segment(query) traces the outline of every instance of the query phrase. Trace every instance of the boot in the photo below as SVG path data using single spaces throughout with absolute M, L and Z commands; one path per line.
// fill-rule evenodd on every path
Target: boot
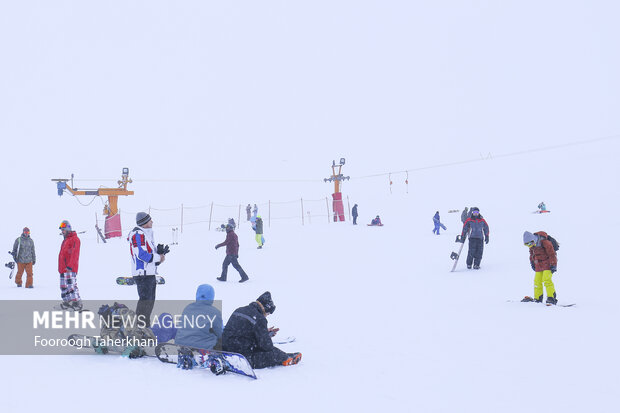
M 546 304 L 547 305 L 556 305 L 557 303 L 557 299 L 553 297 L 547 297 Z
M 249 280 L 249 278 L 246 274 L 245 276 L 242 276 L 241 281 L 240 279 L 239 283 L 242 283 Z
M 288 357 L 282 364 L 282 365 L 287 366 L 298 364 L 301 359 L 302 355 L 302 354 L 298 352 L 299 353 L 287 353 Z
M 226 278 L 224 277 L 218 277 L 216 278 L 219 282 L 220 281 L 226 282 Z

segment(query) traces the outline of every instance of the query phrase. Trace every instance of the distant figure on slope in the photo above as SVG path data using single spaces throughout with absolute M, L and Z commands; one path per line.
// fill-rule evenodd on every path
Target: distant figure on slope
M 202 284 L 197 289 L 195 302 L 187 305 L 183 311 L 182 316 L 183 321 L 176 334 L 175 343 L 176 344 L 203 349 L 221 349 L 221 342 L 223 330 L 223 321 L 221 311 L 213 306 L 215 294 L 212 286 L 208 284 Z
M 250 221 L 251 215 L 251 206 L 249 203 L 246 207 L 247 222 L 248 221 Z
M 358 206 L 356 203 L 352 209 L 353 223 L 353 225 L 357 225 L 358 210 Z
M 463 226 L 460 242 L 464 243 L 468 233 L 469 233 L 469 241 L 468 254 L 466 262 L 468 270 L 472 268 L 472 263 L 474 269 L 479 269 L 481 261 L 483 255 L 484 243 L 488 244 L 489 240 L 489 227 L 487 223 L 480 213 L 478 207 L 471 207 L 471 217 L 466 220 Z
M 256 217 L 257 217 L 258 211 L 257 203 L 256 205 L 255 203 L 253 209 L 252 213 L 253 211 L 253 216 Z
M 546 212 L 547 210 L 547 208 L 544 202 L 545 201 L 541 202 L 538 206 L 539 211 L 542 213 L 542 212 Z
M 383 225 L 379 216 L 378 214 L 371 222 L 370 226 L 379 226 Z
M 461 215 L 461 220 L 463 225 L 469 216 L 468 209 L 469 208 L 465 207 Z
M 437 210 L 433 218 L 434 226 L 433 233 L 437 234 L 435 235 L 440 235 L 440 228 L 444 229 L 444 230 L 448 229 L 440 222 L 440 216 L 438 211 Z
M 239 353 L 245 356 L 254 369 L 259 369 L 281 365 L 288 366 L 296 364 L 301 360 L 301 353 L 286 353 L 273 345 L 272 338 L 279 329 L 273 327 L 269 328 L 266 317 L 274 312 L 276 307 L 272 300 L 270 292 L 266 291 L 257 300 L 244 307 L 237 308 L 230 317 L 224 329 L 223 336 L 223 350 Z
M 255 222 L 254 231 L 255 229 L 256 236 L 255 234 L 255 239 L 258 244 L 257 250 L 258 249 L 262 249 L 264 243 L 263 230 L 263 222 L 261 216 L 257 216 Z
M 240 283 L 246 282 L 249 278 L 238 262 L 238 257 L 239 245 L 238 238 L 230 224 L 226 226 L 227 235 L 225 241 L 215 246 L 216 251 L 219 247 L 226 246 L 226 256 L 223 262 L 221 276 L 216 279 L 220 281 L 227 281 L 227 276 L 228 266 L 232 263 L 233 267 L 238 271 L 241 277 Z
M 542 303 L 543 295 L 543 283 L 546 289 L 547 295 L 546 304 L 557 305 L 557 299 L 554 285 L 552 281 L 552 276 L 557 270 L 557 255 L 552 243 L 547 237 L 547 233 L 540 231 L 533 234 L 525 230 L 523 237 L 523 243 L 529 248 L 530 262 L 531 268 L 535 271 L 534 282 L 534 298 L 527 296 L 521 301 L 526 302 L 533 301 Z
M 15 280 L 17 287 L 22 287 L 22 277 L 25 270 L 27 275 L 25 288 L 33 288 L 33 267 L 36 262 L 36 258 L 34 242 L 30 237 L 30 231 L 28 227 L 24 227 L 21 236 L 16 239 L 11 254 L 14 260 L 17 264 L 18 269 Z

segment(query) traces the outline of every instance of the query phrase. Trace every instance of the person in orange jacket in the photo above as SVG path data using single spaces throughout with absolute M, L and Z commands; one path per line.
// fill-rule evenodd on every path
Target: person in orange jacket
M 557 304 L 557 298 L 555 288 L 552 280 L 552 276 L 557 270 L 557 255 L 552 243 L 548 238 L 548 234 L 544 231 L 540 231 L 533 234 L 525 230 L 523 237 L 523 243 L 529 248 L 531 268 L 535 271 L 534 284 L 534 298 L 527 296 L 521 301 L 526 302 L 533 301 L 542 303 L 543 297 L 543 284 L 546 289 L 547 295 L 546 303 L 552 305 Z

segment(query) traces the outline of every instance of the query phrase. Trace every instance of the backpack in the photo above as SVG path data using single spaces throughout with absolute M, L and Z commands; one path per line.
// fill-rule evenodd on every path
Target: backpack
M 550 241 L 553 247 L 554 251 L 558 251 L 560 247 L 560 245 L 556 239 L 549 235 L 547 235 L 546 239 Z

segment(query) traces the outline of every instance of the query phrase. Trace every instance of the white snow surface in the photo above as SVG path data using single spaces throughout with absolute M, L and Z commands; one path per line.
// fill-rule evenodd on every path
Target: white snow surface
M 570 412 L 619 411 L 620 348 L 616 236 L 620 231 L 618 180 L 620 112 L 617 6 L 616 2 L 442 2 L 438 5 L 403 1 L 223 2 L 110 1 L 103 3 L 67 1 L 55 2 L 6 2 L 1 6 L 0 129 L 4 158 L 0 165 L 5 196 L 0 204 L 2 240 L 9 249 L 24 226 L 29 226 L 36 244 L 35 289 L 18 289 L 7 279 L 0 287 L 1 300 L 59 299 L 57 256 L 61 241 L 57 224 L 68 218 L 83 240 L 78 279 L 82 299 L 136 300 L 135 288 L 115 285 L 114 278 L 131 270 L 125 237 L 98 244 L 93 227 L 102 202 L 82 206 L 68 194 L 58 198 L 52 178 L 67 178 L 75 172 L 78 187 L 114 186 L 122 167 L 129 167 L 135 196 L 119 199 L 125 235 L 132 226 L 135 212 L 152 208 L 156 241 L 171 243 L 171 226 L 179 226 L 179 206 L 259 204 L 266 219 L 268 202 L 329 198 L 333 187 L 321 180 L 331 174 L 331 160 L 346 157 L 344 195 L 359 205 L 360 225 L 329 223 L 324 216 L 300 223 L 297 203 L 272 206 L 274 220 L 265 223 L 266 248 L 258 251 L 248 222 L 240 222 L 240 261 L 251 281 L 240 285 L 231 266 L 227 284 L 216 281 L 225 252 L 212 248 L 225 237 L 201 223 L 186 226 L 160 270 L 168 282 L 157 289 L 157 299 L 192 299 L 199 283 L 213 284 L 225 317 L 269 289 L 278 308 L 268 321 L 298 340 L 280 348 L 304 353 L 300 365 L 257 370 L 258 381 L 230 374 L 217 377 L 206 371 L 184 371 L 150 358 L 131 360 L 118 356 L 1 356 L 0 393 L 4 411 L 188 411 L 192 409 L 247 411 L 521 412 L 536 409 Z M 533 276 L 522 240 L 523 231 L 545 230 L 561 242 L 555 285 L 560 303 L 577 303 L 571 309 L 509 302 L 533 294 Z M 461 231 L 460 214 L 447 211 L 477 205 L 491 227 L 481 269 L 450 272 L 454 237 Z M 448 230 L 432 235 L 432 215 L 438 210 Z M 377 229 L 365 225 L 378 213 L 386 226 Z M 193 221 L 208 220 L 208 208 L 194 211 Z M 545 200 L 551 214 L 531 214 Z M 388 175 L 367 176 L 393 172 L 391 194 Z

